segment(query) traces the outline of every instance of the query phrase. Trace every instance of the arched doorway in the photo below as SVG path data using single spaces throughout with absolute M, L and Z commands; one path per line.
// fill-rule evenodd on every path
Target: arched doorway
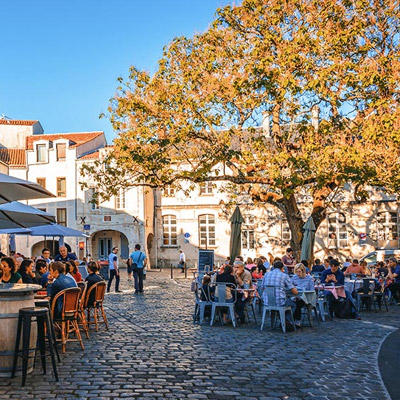
M 119 256 L 124 259 L 128 258 L 129 254 L 129 243 L 128 239 L 125 234 L 119 231 L 113 230 L 103 230 L 93 233 L 90 237 L 91 249 L 91 253 L 92 257 L 96 260 L 106 260 L 111 251 L 114 246 L 119 246 Z

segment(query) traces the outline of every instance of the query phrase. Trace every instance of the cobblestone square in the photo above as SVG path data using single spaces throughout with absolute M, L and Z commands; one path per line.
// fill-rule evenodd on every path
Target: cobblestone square
M 122 271 L 122 293 L 110 293 L 106 298 L 106 310 L 111 330 L 91 331 L 90 340 L 84 339 L 85 350 L 81 351 L 77 343 L 68 343 L 66 353 L 58 365 L 60 382 L 55 382 L 52 374 L 42 375 L 38 362 L 33 374 L 28 375 L 26 387 L 20 388 L 21 378 L 2 380 L 0 390 L 1 399 L 194 399 L 241 399 L 245 400 L 300 399 L 390 399 L 380 377 L 377 362 L 379 347 L 384 338 L 400 326 L 400 307 L 392 306 L 388 312 L 363 312 L 361 321 L 335 319 L 295 333 L 284 334 L 279 330 L 271 331 L 269 324 L 261 333 L 259 325 L 244 325 L 235 329 L 231 326 L 200 326 L 191 322 L 194 306 L 193 295 L 190 291 L 190 280 L 179 277 L 172 281 L 166 272 L 149 272 L 144 295 L 134 295 L 126 280 L 126 272 Z

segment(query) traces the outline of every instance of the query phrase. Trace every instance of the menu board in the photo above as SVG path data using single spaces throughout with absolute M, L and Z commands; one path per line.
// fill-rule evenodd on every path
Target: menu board
M 206 272 L 212 270 L 214 263 L 214 251 L 212 250 L 203 250 L 199 249 L 198 262 L 198 272 Z

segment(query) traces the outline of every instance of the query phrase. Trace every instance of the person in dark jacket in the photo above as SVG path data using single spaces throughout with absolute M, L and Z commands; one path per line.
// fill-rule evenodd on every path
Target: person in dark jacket
M 87 267 L 89 273 L 85 280 L 87 283 L 87 291 L 95 284 L 101 281 L 103 281 L 103 278 L 98 274 L 98 270 L 99 270 L 96 262 L 92 261 L 90 262 L 89 262 Z M 88 303 L 87 303 L 89 307 L 93 307 L 93 306 L 95 299 L 95 290 L 92 290 Z
M 26 284 L 39 284 L 39 282 L 36 277 L 34 272 L 33 271 L 34 261 L 31 259 L 24 259 L 21 264 L 18 272 L 21 276 L 22 278 L 22 282 Z

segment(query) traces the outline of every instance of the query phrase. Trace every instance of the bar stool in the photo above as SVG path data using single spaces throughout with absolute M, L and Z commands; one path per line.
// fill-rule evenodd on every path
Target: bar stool
M 61 362 L 58 350 L 56 337 L 55 333 L 54 326 L 50 311 L 50 304 L 49 300 L 43 299 L 37 299 L 33 302 L 35 302 L 35 307 L 43 307 L 48 309 L 49 311 L 50 322 L 51 328 L 51 332 L 54 346 L 55 354 L 56 352 L 58 362 Z
M 43 373 L 46 374 L 46 353 L 45 330 L 45 323 L 47 328 L 47 336 L 49 351 L 51 358 L 54 374 L 57 382 L 59 381 L 56 366 L 56 362 L 53 351 L 54 349 L 53 339 L 51 331 L 49 311 L 47 308 L 31 307 L 27 307 L 19 310 L 18 326 L 17 331 L 16 344 L 14 354 L 13 366 L 11 378 L 15 377 L 18 356 L 22 356 L 22 386 L 25 386 L 28 363 L 28 359 L 36 356 L 29 356 L 30 346 L 30 335 L 32 319 L 36 318 L 38 337 L 38 341 L 34 350 L 39 349 L 42 365 Z M 21 337 L 21 330 L 23 334 L 23 343 L 22 350 L 19 350 L 19 345 Z

